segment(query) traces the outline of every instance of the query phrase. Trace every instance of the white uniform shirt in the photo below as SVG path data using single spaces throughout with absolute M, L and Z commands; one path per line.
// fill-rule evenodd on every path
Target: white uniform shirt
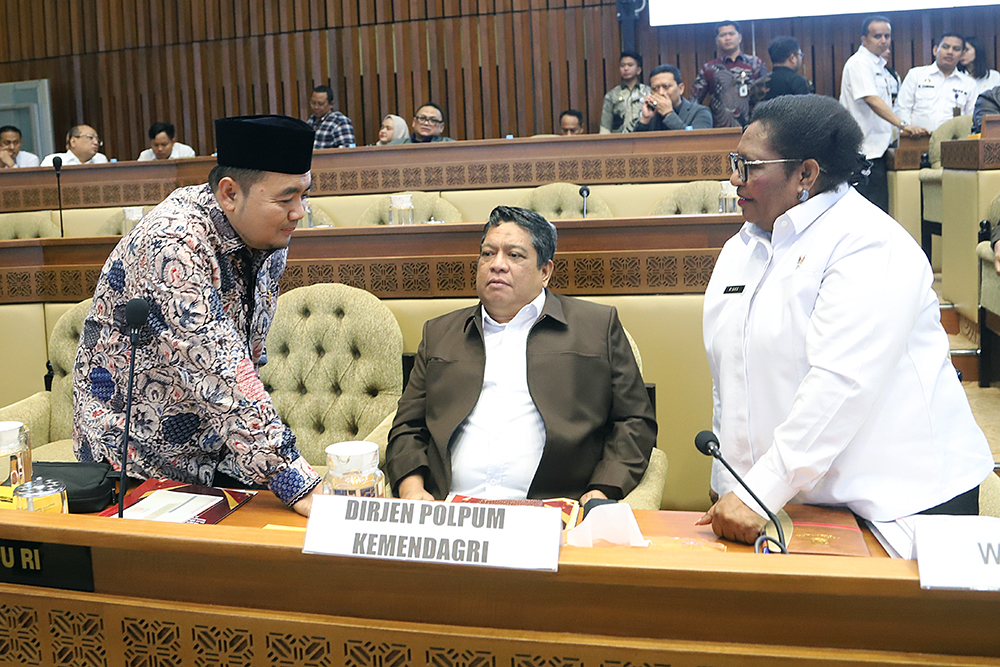
M 892 94 L 896 92 L 897 82 L 886 68 L 886 60 L 882 57 L 874 54 L 862 45 L 846 62 L 843 71 L 840 100 L 841 105 L 847 109 L 858 123 L 864 134 L 863 150 L 867 158 L 876 159 L 883 156 L 893 139 L 893 126 L 874 112 L 863 98 L 876 94 L 887 106 L 892 107 Z
M 23 168 L 38 167 L 40 164 L 40 160 L 38 156 L 32 153 L 23 150 L 22 149 L 14 159 L 14 167 L 19 168 Z
M 195 151 L 189 146 L 176 141 L 173 145 L 170 157 L 167 159 L 175 159 L 196 157 Z M 137 159 L 139 161 L 152 161 L 156 159 L 155 153 L 150 147 L 141 152 Z
M 769 508 L 776 511 L 788 502 L 845 505 L 866 519 L 891 520 L 931 508 L 979 485 L 992 470 L 992 456 L 949 358 L 930 266 L 920 248 L 901 226 L 847 185 L 794 207 L 776 220 L 772 236 L 750 223 L 724 245 L 705 294 L 703 326 L 704 340 L 714 384 L 714 426 L 724 455 Z M 721 495 L 733 490 L 750 507 L 761 511 L 730 474 L 715 461 L 711 486 Z
M 525 499 L 540 461 L 545 442 L 545 425 L 528 391 L 526 349 L 528 334 L 542 311 L 546 297 L 544 289 L 534 300 L 522 308 L 508 324 L 498 324 L 482 309 L 486 363 L 482 390 L 475 408 L 459 427 L 451 444 L 452 492 L 486 499 Z
M 1000 85 L 1000 72 L 991 68 L 987 74 L 987 75 L 981 78 L 975 79 L 976 87 L 976 96 L 999 85 Z
M 40 166 L 52 166 L 54 156 L 62 157 L 62 166 L 68 166 L 84 164 L 100 164 L 107 163 L 108 159 L 104 154 L 98 153 L 86 163 L 82 163 L 72 151 L 68 151 L 64 153 L 54 153 L 46 156 L 42 161 Z
M 954 109 L 959 108 L 959 115 L 972 115 L 978 93 L 975 80 L 968 75 L 957 70 L 946 76 L 935 64 L 912 68 L 907 74 L 901 86 L 894 111 L 904 122 L 933 131 L 945 122 L 955 116 Z

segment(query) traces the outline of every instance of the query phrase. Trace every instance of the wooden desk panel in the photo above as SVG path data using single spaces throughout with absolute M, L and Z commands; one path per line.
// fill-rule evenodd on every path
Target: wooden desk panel
M 0 530 L 5 538 L 92 546 L 96 590 L 92 595 L 1 584 L 0 638 L 27 615 L 37 622 L 18 636 L 78 648 L 100 644 L 108 654 L 127 651 L 194 656 L 209 638 L 250 638 L 256 660 L 238 664 L 271 664 L 286 651 L 300 658 L 287 664 L 594 665 L 650 664 L 705 665 L 792 664 L 838 660 L 835 664 L 875 663 L 910 657 L 924 664 L 995 664 L 1000 648 L 995 636 L 995 619 L 1000 617 L 1000 595 L 920 590 L 914 562 L 888 559 L 811 556 L 755 556 L 739 546 L 727 553 L 663 548 L 562 549 L 558 573 L 524 572 L 431 564 L 302 555 L 302 532 L 259 530 L 262 523 L 302 526 L 305 520 L 280 507 L 271 494 L 262 493 L 221 526 L 182 526 L 74 516 L 47 516 L 8 511 L 0 513 Z M 636 513 L 646 536 L 675 532 L 715 542 L 710 530 L 692 526 L 699 513 Z M 364 656 L 409 655 L 399 662 L 352 662 L 352 645 Z M 307 660 L 309 641 L 327 650 L 329 662 Z M 430 655 L 452 655 L 452 662 L 435 662 Z
M 981 138 L 941 142 L 942 167 L 947 169 L 981 171 L 1000 169 L 1000 138 Z
M 312 162 L 313 195 L 362 194 L 416 190 L 427 191 L 527 187 L 562 181 L 592 184 L 679 182 L 698 180 L 727 180 L 727 153 L 735 151 L 742 132 L 737 128 L 610 135 L 590 135 L 568 138 L 522 138 L 507 140 L 479 140 L 418 145 L 316 150 Z M 62 170 L 63 207 L 80 208 L 149 205 L 160 203 L 177 187 L 204 183 L 216 160 L 212 156 L 170 161 L 128 162 L 66 167 Z M 0 171 L 0 212 L 56 209 L 58 205 L 55 173 L 51 167 Z
M 743 224 L 739 214 L 556 221 L 560 239 L 551 286 L 562 293 L 578 295 L 624 294 L 703 293 L 720 248 Z M 297 230 L 291 243 L 287 270 L 281 284 L 282 290 L 323 282 L 339 282 L 365 289 L 382 298 L 473 297 L 475 266 L 483 223 L 454 223 L 397 227 L 352 227 Z M 0 303 L 73 302 L 92 297 L 102 266 L 120 237 L 85 237 L 0 241 Z

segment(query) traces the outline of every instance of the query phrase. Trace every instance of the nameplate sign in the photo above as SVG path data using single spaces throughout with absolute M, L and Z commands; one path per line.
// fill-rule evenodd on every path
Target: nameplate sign
M 93 569 L 90 548 L 83 546 L 30 542 L 0 539 L 0 582 L 88 592 L 94 592 Z
M 950 516 L 920 515 L 915 517 L 915 539 L 918 567 L 921 587 L 925 589 L 940 588 L 993 591 L 1000 590 L 1000 519 L 981 516 Z
M 421 562 L 556 571 L 562 536 L 561 512 L 556 508 L 487 505 L 321 495 L 314 495 L 303 551 L 308 553 Z

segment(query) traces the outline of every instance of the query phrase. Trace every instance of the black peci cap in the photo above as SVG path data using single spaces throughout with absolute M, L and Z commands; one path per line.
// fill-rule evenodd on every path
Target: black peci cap
M 304 174 L 310 170 L 314 138 L 314 132 L 308 124 L 298 119 L 280 115 L 253 115 L 216 119 L 215 123 L 218 165 L 230 167 L 291 174 Z

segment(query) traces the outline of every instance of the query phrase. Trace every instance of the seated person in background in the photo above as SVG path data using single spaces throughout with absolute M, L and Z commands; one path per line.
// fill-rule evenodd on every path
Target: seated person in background
M 894 111 L 904 126 L 913 125 L 918 132 L 927 133 L 932 132 L 945 122 L 953 117 L 973 114 L 975 102 L 978 95 L 977 84 L 969 75 L 957 69 L 965 44 L 964 37 L 954 33 L 945 33 L 937 44 L 934 64 L 910 68 L 900 87 Z
M 755 85 L 764 88 L 763 100 L 769 100 L 782 95 L 803 95 L 811 93 L 808 80 L 799 73 L 803 65 L 803 54 L 799 43 L 794 37 L 777 37 L 771 41 L 768 47 L 768 53 L 772 63 L 772 70 L 770 74 L 759 81 Z
M 708 129 L 714 127 L 711 111 L 706 107 L 682 98 L 684 87 L 679 69 L 672 65 L 666 64 L 653 69 L 650 79 L 651 92 L 644 100 L 639 119 L 635 127 L 636 132 L 663 130 L 680 130 L 690 127 L 694 129 Z
M 603 101 L 600 129 L 600 134 L 617 133 L 624 133 L 633 131 L 638 120 L 644 98 L 650 93 L 650 87 L 642 83 L 642 57 L 634 51 L 624 51 L 621 55 L 619 63 L 621 79 L 621 84 L 607 92 Z
M 554 294 L 545 288 L 552 274 L 557 229 L 535 211 L 502 206 L 494 209 L 483 231 L 476 283 L 480 304 L 428 321 L 389 436 L 385 468 L 394 492 L 404 499 L 444 500 L 449 493 L 496 499 L 570 497 L 585 502 L 593 497 L 621 499 L 637 485 L 646 470 L 657 430 L 654 414 L 631 348 L 614 308 Z
M 196 157 L 195 151 L 188 145 L 175 141 L 175 128 L 173 124 L 162 122 L 157 122 L 150 127 L 148 133 L 150 141 L 150 148 L 143 150 L 138 157 L 137 161 L 148 161 Z
M 0 168 L 37 167 L 40 163 L 38 156 L 32 153 L 21 150 L 22 139 L 20 130 L 16 126 L 7 125 L 0 128 Z
M 305 215 L 305 196 L 310 187 L 314 132 L 303 121 L 282 116 L 253 116 L 215 120 L 218 165 L 211 170 L 208 184 L 178 188 L 119 242 L 103 267 L 74 362 L 74 451 L 79 461 L 108 461 L 119 470 L 129 358 L 135 353 L 132 436 L 126 473 L 134 479 L 164 478 L 187 483 L 243 488 L 266 484 L 282 502 L 307 516 L 320 478 L 295 447 L 295 435 L 283 424 L 258 376 L 258 368 L 266 362 L 265 340 L 276 309 L 278 282 L 285 269 L 288 243 L 297 224 Z M 132 350 L 124 314 L 127 301 L 142 297 L 149 305 L 148 322 L 139 330 L 139 344 Z M 280 146 L 282 150 L 260 150 L 261 146 Z
M 389 114 L 385 116 L 381 124 L 378 135 L 380 139 L 373 145 L 377 146 L 394 145 L 411 143 L 407 127 L 404 119 L 396 115 Z
M 971 134 L 979 134 L 982 130 L 982 121 L 984 116 L 993 115 L 1000 115 L 1000 85 L 980 94 L 976 101 L 974 108 Z
M 315 130 L 314 149 L 349 147 L 356 143 L 352 121 L 344 114 L 333 109 L 333 90 L 330 86 L 321 85 L 313 88 L 309 104 L 312 115 L 306 121 L 311 128 Z
M 722 248 L 704 297 L 703 337 L 713 381 L 713 426 L 725 458 L 773 512 L 790 502 L 845 506 L 869 521 L 891 521 L 914 513 L 978 514 L 979 485 L 993 470 L 993 459 L 984 434 L 977 425 L 951 360 L 931 267 L 921 249 L 905 229 L 851 187 L 868 165 L 860 151 L 864 134 L 849 112 L 831 97 L 808 95 L 780 97 L 760 104 L 731 159 L 732 177 L 746 223 Z M 718 500 L 698 522 L 729 539 L 752 543 L 766 523 L 765 513 L 728 472 L 715 461 L 710 484 Z
M 583 125 L 584 119 L 581 111 L 574 109 L 567 109 L 560 114 L 560 126 L 556 134 L 563 136 L 572 136 L 586 133 L 586 131 Z
M 445 123 L 443 109 L 434 102 L 425 102 L 417 111 L 412 123 L 412 129 L 413 133 L 410 138 L 412 143 L 451 142 L 455 140 L 442 134 Z
M 63 166 L 87 164 L 102 164 L 108 162 L 108 158 L 97 150 L 104 145 L 94 128 L 88 125 L 77 125 L 70 129 L 66 137 L 66 152 L 47 155 L 42 161 L 40 166 L 53 166 L 53 157 L 60 156 Z
M 983 43 L 976 37 L 970 36 L 964 38 L 965 46 L 957 69 L 970 75 L 976 83 L 976 94 L 980 95 L 984 92 L 1000 85 L 1000 72 L 991 68 L 990 53 Z

